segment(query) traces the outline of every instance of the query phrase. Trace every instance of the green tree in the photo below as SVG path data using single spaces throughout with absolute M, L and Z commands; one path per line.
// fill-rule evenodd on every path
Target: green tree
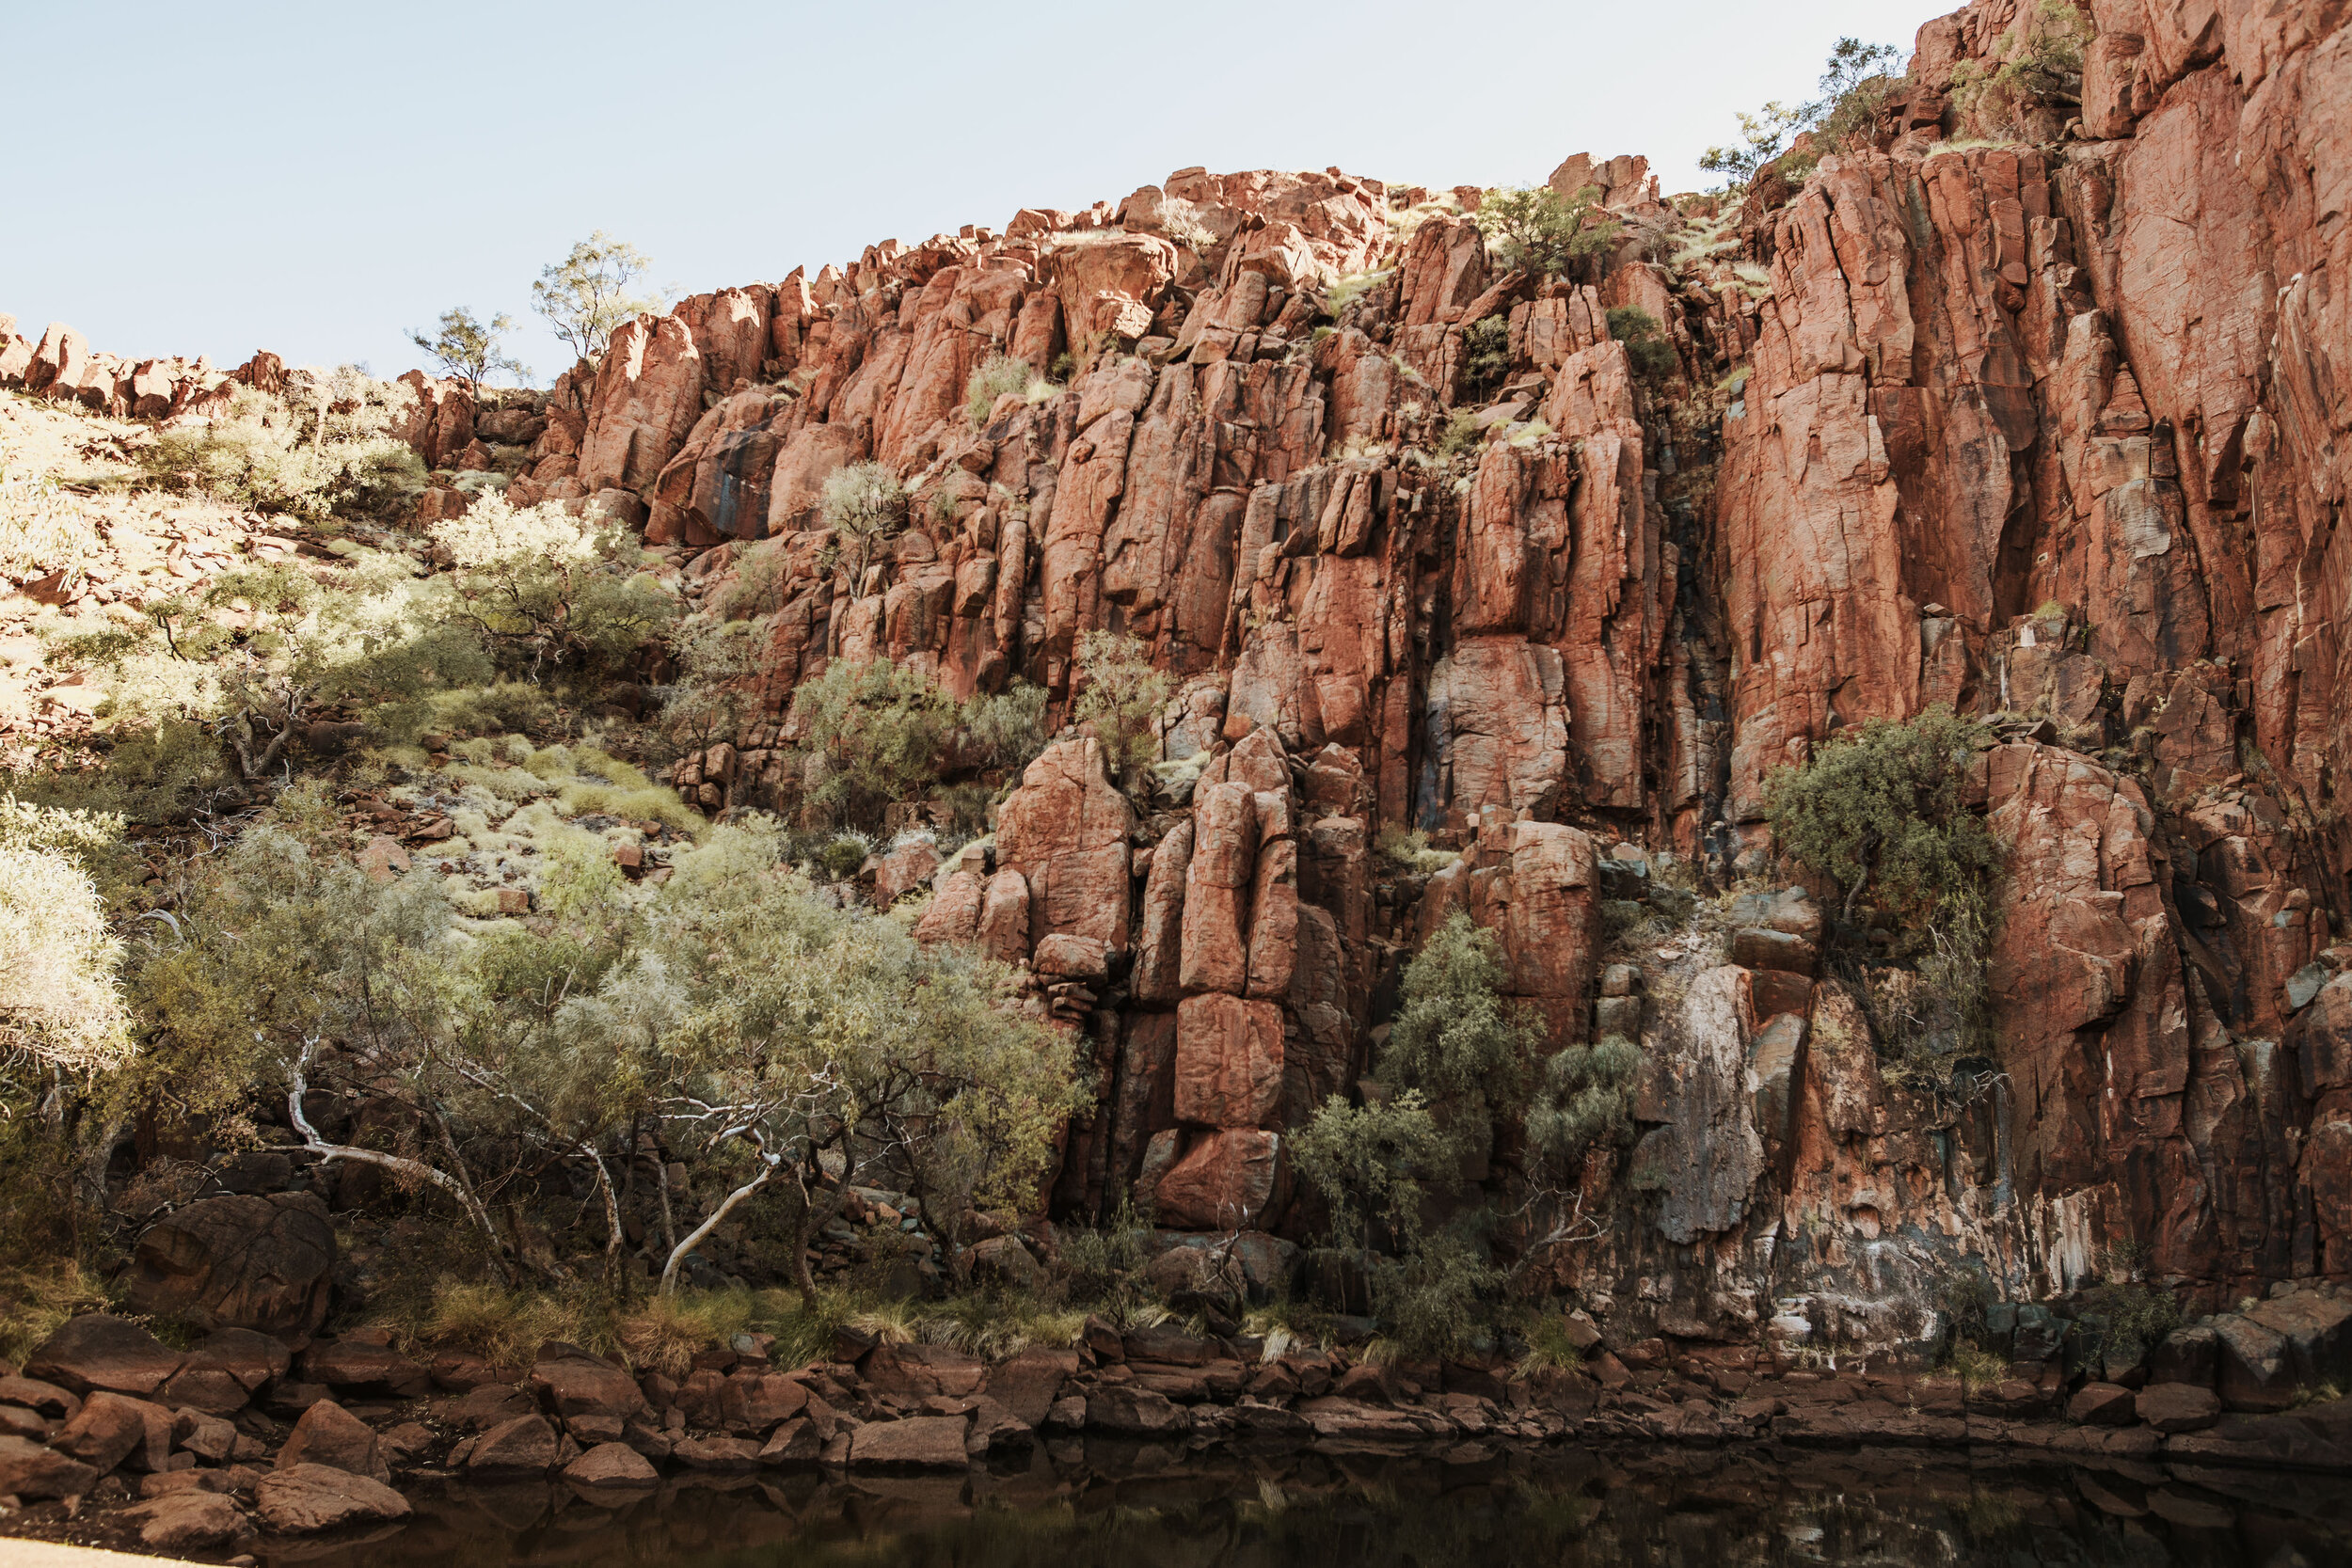
M 1834 150 L 1847 150 L 1867 145 L 1876 126 L 1878 113 L 1892 87 L 1884 70 L 1899 54 L 1895 46 L 1883 43 L 1870 44 L 1852 37 L 1840 37 L 1829 56 L 1819 83 L 1821 98 L 1804 106 L 1803 113 L 1820 139 Z
M 433 358 L 444 374 L 464 381 L 470 389 L 478 389 L 488 378 L 504 372 L 523 381 L 529 375 L 525 367 L 502 353 L 501 339 L 516 329 L 514 320 L 502 313 L 494 315 L 486 325 L 478 320 L 467 306 L 443 311 L 434 337 L 411 330 L 410 341 Z
M 532 287 L 533 307 L 578 358 L 599 366 L 617 327 L 636 315 L 660 309 L 664 301 L 659 292 L 632 293 L 632 287 L 651 267 L 648 259 L 632 245 L 599 230 L 573 246 L 564 261 L 548 265 Z
M 794 694 L 794 710 L 807 761 L 803 800 L 824 819 L 839 826 L 879 826 L 886 805 L 917 798 L 936 781 L 960 719 L 957 705 L 918 670 L 882 658 L 856 661 L 835 658 L 818 680 L 803 683 Z
M 1576 261 L 1597 253 L 1615 242 L 1620 225 L 1598 207 L 1599 187 L 1588 185 L 1566 197 L 1548 185 L 1493 189 L 1483 194 L 1474 220 L 1507 266 L 1539 276 L 1564 276 Z
M 1530 1008 L 1503 994 L 1509 977 L 1499 940 L 1457 909 L 1406 967 L 1402 983 L 1403 1004 L 1377 1060 L 1379 1080 L 1392 1091 L 1417 1089 L 1426 1099 L 1457 1155 L 1471 1155 L 1486 1148 L 1496 1116 L 1518 1113 L 1532 1063 L 1543 1043 L 1543 1031 Z
M 874 540 L 896 532 L 907 524 L 909 497 L 903 484 L 887 466 L 871 460 L 845 466 L 829 476 L 821 488 L 819 512 L 822 524 L 856 546 L 857 559 L 851 574 L 851 592 L 856 592 L 870 559 Z
M 1075 654 L 1082 681 L 1073 716 L 1079 721 L 1092 723 L 1113 770 L 1123 785 L 1131 783 L 1159 756 L 1158 715 L 1174 690 L 1173 677 L 1153 666 L 1147 648 L 1132 636 L 1096 629 L 1081 636 Z
M 1745 190 L 1762 168 L 1780 157 L 1789 137 L 1808 121 L 1804 106 L 1791 107 L 1777 100 L 1766 103 L 1758 112 L 1737 111 L 1741 139 L 1733 145 L 1709 147 L 1697 161 L 1701 169 L 1724 176 L 1726 190 Z
M 1611 337 L 1625 345 L 1630 366 L 1638 376 L 1651 382 L 1663 381 L 1680 370 L 1680 361 L 1662 325 L 1645 310 L 1636 306 L 1612 307 L 1606 313 L 1606 324 Z
M 676 1033 L 675 1079 L 662 1116 L 675 1143 L 723 1170 L 732 1162 L 734 1186 L 673 1250 L 661 1280 L 670 1291 L 686 1254 L 738 1207 L 775 1180 L 790 1196 L 786 1256 L 803 1300 L 816 1301 L 807 1245 L 842 1211 L 851 1188 L 886 1170 L 908 1174 L 933 1217 L 948 1219 L 958 1206 L 1033 1208 L 1061 1128 L 1081 1101 L 1073 1038 L 1017 1013 L 1012 974 L 956 944 L 920 945 L 893 921 L 821 907 L 780 862 L 781 836 L 771 822 L 720 830 L 663 891 L 676 913 L 668 942 L 698 977 L 695 1005 Z

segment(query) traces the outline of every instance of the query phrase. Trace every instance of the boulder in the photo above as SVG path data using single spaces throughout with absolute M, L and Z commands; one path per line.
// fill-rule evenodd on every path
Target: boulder
M 2094 1382 L 2087 1384 L 2071 1398 L 2067 1407 L 2067 1418 L 2079 1424 L 2105 1426 L 2125 1426 L 2136 1420 L 2134 1396 L 2131 1390 L 2113 1384 Z
M 190 1487 L 125 1509 L 119 1518 L 137 1527 L 141 1544 L 159 1552 L 179 1552 L 206 1549 L 241 1535 L 248 1529 L 246 1517 L 230 1496 Z
M 2182 1383 L 2153 1383 L 2140 1391 L 2134 1402 L 2137 1418 L 2165 1433 L 2197 1431 L 2213 1425 L 2219 1418 L 2223 1409 L 2220 1400 L 2211 1389 Z
M 870 1392 L 918 1398 L 936 1395 L 953 1398 L 966 1397 L 977 1391 L 987 1370 L 978 1357 L 947 1346 L 908 1343 L 878 1345 L 865 1361 L 864 1384 Z
M 486 1429 L 472 1444 L 465 1462 L 468 1472 L 545 1472 L 555 1466 L 559 1456 L 559 1438 L 553 1427 L 541 1416 L 530 1414 Z
M 623 1442 L 597 1443 L 563 1468 L 562 1477 L 575 1484 L 592 1487 L 657 1485 L 660 1477 L 651 1463 Z
M 1033 1347 L 989 1370 L 985 1386 L 986 1394 L 1032 1427 L 1041 1425 L 1067 1381 L 1077 1372 L 1080 1363 L 1076 1351 Z
M 1179 1120 L 1225 1129 L 1257 1128 L 1273 1117 L 1280 1105 L 1284 1077 L 1284 1040 L 1281 1010 L 1270 1001 L 1247 1001 L 1233 995 L 1212 993 L 1186 998 L 1178 1007 L 1173 1108 Z
M 2329 1383 L 2341 1388 L 2352 1385 L 2352 1300 L 2304 1290 L 2260 1302 L 2244 1314 L 2247 1319 L 2280 1336 L 2285 1341 L 2290 1372 L 2298 1386 L 2308 1388 Z
M 1156 1218 L 1164 1226 L 1199 1230 L 1265 1227 L 1279 1217 L 1280 1136 L 1275 1132 L 1254 1130 L 1232 1130 L 1205 1134 L 1176 1162 L 1156 1183 Z
M 95 1484 L 101 1472 L 89 1465 L 21 1436 L 0 1434 L 0 1495 L 11 1495 L 25 1500 L 85 1496 Z
M 92 1313 L 71 1318 L 27 1357 L 24 1373 L 85 1396 L 95 1388 L 144 1397 L 153 1393 L 182 1367 L 183 1357 L 140 1327 L 110 1315 Z
M 2298 1385 L 2286 1336 L 2249 1317 L 2225 1313 L 2207 1320 L 2219 1343 L 2217 1390 L 2224 1404 L 2234 1411 L 2271 1412 L 2285 1410 L 2295 1402 Z
M 374 1430 L 334 1402 L 323 1399 L 305 1410 L 278 1456 L 277 1467 L 282 1469 L 300 1464 L 322 1465 L 389 1482 L 389 1470 Z
M 173 1419 L 169 1410 L 151 1402 L 101 1390 L 92 1393 L 78 1415 L 51 1440 L 53 1447 L 103 1473 L 128 1462 L 135 1468 L 151 1472 L 166 1468 L 172 1444 Z
M 369 1477 L 321 1465 L 304 1464 L 275 1471 L 254 1487 L 256 1513 L 267 1529 L 283 1534 L 315 1533 L 350 1525 L 405 1517 L 412 1512 L 410 1503 L 392 1488 Z
M 626 1419 L 648 1416 L 652 1413 L 637 1382 L 623 1369 L 583 1353 L 572 1354 L 560 1351 L 551 1356 L 543 1351 L 532 1372 L 530 1382 L 542 1402 L 559 1418 L 605 1417 Z
M 126 1285 L 128 1305 L 140 1314 L 174 1316 L 202 1328 L 237 1327 L 291 1337 L 314 1332 L 327 1311 L 337 1246 L 325 1203 L 308 1193 L 209 1197 L 175 1211 L 140 1235 Z
M 1019 1237 L 1007 1235 L 985 1239 L 971 1248 L 972 1278 L 976 1285 L 1007 1287 L 1016 1290 L 1029 1290 L 1044 1278 L 1041 1267 Z
M 46 1414 L 69 1419 L 79 1412 L 82 1401 L 56 1385 L 23 1376 L 0 1376 L 0 1402 L 21 1406 Z
M 1136 1435 L 1161 1435 L 1185 1431 L 1191 1422 L 1186 1411 L 1160 1394 L 1130 1385 L 1115 1385 L 1094 1388 L 1086 1395 L 1085 1417 L 1088 1428 L 1114 1433 Z
M 172 1441 L 180 1449 L 196 1455 L 199 1460 L 222 1465 L 234 1455 L 239 1433 L 232 1422 L 192 1406 L 175 1411 L 172 1426 Z
M 315 1343 L 300 1356 L 301 1377 L 327 1388 L 402 1398 L 422 1398 L 433 1392 L 432 1375 L 423 1366 L 382 1344 L 358 1339 L 346 1338 Z
M 758 1468 L 763 1445 L 743 1438 L 726 1437 L 684 1438 L 674 1445 L 671 1456 L 675 1462 L 691 1469 L 718 1472 L 740 1472 Z
M 849 1462 L 853 1468 L 925 1468 L 963 1469 L 967 1464 L 964 1418 L 940 1416 L 866 1423 L 853 1433 Z
M 776 1427 L 759 1451 L 758 1462 L 767 1466 L 805 1466 L 818 1463 L 822 1446 L 813 1421 L 806 1418 L 796 1418 Z

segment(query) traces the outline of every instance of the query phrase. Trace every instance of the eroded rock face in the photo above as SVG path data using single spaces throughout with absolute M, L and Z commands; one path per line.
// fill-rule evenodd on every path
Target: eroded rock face
M 333 1228 L 323 1201 L 307 1195 L 231 1196 L 204 1199 L 174 1212 L 140 1235 L 129 1284 L 129 1303 L 136 1312 L 179 1316 L 203 1328 L 232 1327 L 294 1338 L 316 1330 L 328 1308 L 336 1247 Z
M 2273 1277 L 2352 1273 L 2352 1002 L 2339 793 L 2347 762 L 2345 421 L 2352 343 L 2339 170 L 2352 166 L 2352 48 L 2339 7 L 2182 17 L 2101 0 L 2075 132 L 2046 103 L 1996 129 L 1954 81 L 2035 21 L 2019 0 L 1980 0 L 1931 25 L 1872 141 L 1725 209 L 1724 262 L 1651 262 L 1629 245 L 1558 280 L 1502 273 L 1468 215 L 1431 214 L 1392 245 L 1385 188 L 1349 176 L 1184 172 L 1084 214 L 1025 208 L 1006 229 L 874 246 L 849 266 L 709 294 L 631 324 L 532 439 L 531 483 L 642 517 L 654 543 L 763 545 L 782 606 L 760 621 L 757 721 L 682 765 L 676 782 L 709 807 L 794 807 L 789 696 L 834 658 L 892 658 L 961 695 L 1041 685 L 1056 736 L 998 808 L 993 842 L 938 872 L 913 855 L 876 885 L 937 890 L 916 933 L 1026 967 L 1032 1007 L 1079 1035 L 1103 1100 L 1069 1132 L 1050 1194 L 1057 1218 L 1091 1219 L 1140 1190 L 1178 1227 L 1311 1227 L 1288 1202 L 1282 1142 L 1328 1095 L 1359 1092 L 1406 958 L 1455 910 L 1495 933 L 1552 1050 L 1616 1033 L 1644 1053 L 1634 1156 L 1584 1193 L 1609 1221 L 1556 1267 L 1621 1319 L 1686 1337 L 1750 1336 L 1802 1294 L 1820 1332 L 1879 1343 L 1921 1329 L 1890 1304 L 1924 1295 L 1926 1264 L 1976 1259 L 2027 1294 L 2085 1281 L 2119 1240 L 2221 1302 Z M 1885 1073 L 1868 990 L 1836 969 L 1819 905 L 1746 909 L 1719 953 L 1679 942 L 1612 954 L 1649 978 L 1597 995 L 1603 942 L 1644 912 L 1622 884 L 1671 866 L 1719 891 L 1735 870 L 1766 870 L 1763 782 L 1844 726 L 1942 704 L 2005 721 L 1971 788 L 2010 855 L 1994 950 L 1994 1047 L 1963 1084 Z M 1076 724 L 1081 639 L 1102 629 L 1132 636 L 1176 685 L 1154 726 L 1159 766 L 1116 781 L 1102 740 Z M 818 528 L 824 477 L 873 458 L 919 485 L 907 530 L 867 553 Z M 1671 222 L 1640 159 L 1571 156 L 1553 178 L 1632 218 Z M 966 377 L 992 352 L 1072 369 L 1058 396 L 965 412 Z M 435 393 L 409 438 L 423 451 L 520 432 Z M 0 357 L 74 394 L 91 356 L 59 330 Z M 1645 374 L 1607 320 L 1629 305 L 1658 320 L 1676 371 Z M 1500 1199 L 1526 1174 L 1507 1128 L 1479 1179 Z M 1408 828 L 1456 858 L 1410 863 L 1382 851 Z M 1506 327 L 1500 375 L 1470 364 L 1481 322 Z M 1436 456 L 1456 411 L 1482 432 L 1458 457 Z M 1385 274 L 1331 313 L 1327 277 Z

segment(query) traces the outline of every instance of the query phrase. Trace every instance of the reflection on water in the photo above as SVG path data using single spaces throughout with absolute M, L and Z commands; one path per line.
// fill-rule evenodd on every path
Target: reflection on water
M 264 1552 L 264 1561 L 327 1568 L 565 1566 L 569 1568 L 780 1568 L 787 1564 L 906 1564 L 962 1568 L 1289 1568 L 1297 1565 L 1476 1568 L 1804 1564 L 1968 1565 L 2252 1565 L 2256 1568 L 2316 1568 L 2352 1562 L 2352 1481 L 2253 1471 L 2089 1468 L 2012 1455 L 1989 1464 L 1918 1456 L 1794 1455 L 1780 1464 L 1753 1453 L 1556 1451 L 1466 1464 L 1320 1454 L 1189 1462 L 1167 1449 L 1091 1444 L 1038 1455 L 1029 1468 L 947 1479 L 761 1476 L 595 1499 L 560 1485 L 470 1486 L 418 1495 L 419 1517 L 395 1533 Z

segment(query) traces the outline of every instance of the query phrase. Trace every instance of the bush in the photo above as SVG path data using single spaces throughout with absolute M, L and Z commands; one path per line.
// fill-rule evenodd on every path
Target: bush
M 638 543 L 628 531 L 567 513 L 559 501 L 516 509 L 501 492 L 485 491 L 461 516 L 433 524 L 432 535 L 454 562 L 453 610 L 474 627 L 503 667 L 534 681 L 557 671 L 609 673 L 666 631 L 679 612 L 675 598 L 641 566 Z
M 428 475 L 409 446 L 384 432 L 413 399 L 405 386 L 374 380 L 350 365 L 330 372 L 298 371 L 290 374 L 284 399 L 243 385 L 233 388 L 227 410 L 209 420 L 160 428 L 152 445 L 138 450 L 137 458 L 154 478 L 174 483 L 189 480 L 231 504 L 318 520 L 338 510 L 388 514 L 425 488 Z
M 122 828 L 119 819 L 33 806 L 0 794 L 0 1051 L 19 1053 L 66 1072 L 87 1073 L 116 1066 L 132 1053 L 131 1026 L 119 978 L 125 947 L 109 927 L 103 898 L 81 857 L 107 847 Z
M 1403 1005 L 1378 1058 L 1378 1077 L 1391 1090 L 1418 1089 L 1425 1097 L 1446 1132 L 1449 1146 L 1466 1154 L 1485 1148 L 1495 1114 L 1518 1110 L 1530 1061 L 1543 1044 L 1543 1031 L 1530 1009 L 1502 994 L 1508 977 L 1499 940 L 1457 910 L 1406 968 L 1402 983 Z
M 1985 822 L 1963 801 L 1963 790 L 1978 752 L 1989 737 L 1984 727 L 1940 705 L 1910 721 L 1874 720 L 1839 731 L 1819 747 L 1804 767 L 1781 769 L 1766 782 L 1765 811 L 1780 850 L 1838 885 L 1848 921 L 1864 898 L 1909 927 L 1927 930 L 1968 916 L 1984 922 L 1999 858 Z
M 1473 413 L 1464 411 L 1454 415 L 1434 450 L 1434 455 L 1441 462 L 1476 451 L 1483 443 L 1486 433 Z
M 1462 376 L 1465 391 L 1475 400 L 1481 399 L 1507 374 L 1510 367 L 1507 315 L 1498 312 L 1476 322 L 1465 330 L 1462 353 Z
M 966 382 L 965 412 L 970 422 L 977 427 L 984 423 L 998 399 L 1008 393 L 1019 394 L 1028 404 L 1047 402 L 1061 390 L 1024 360 L 995 354 L 974 370 Z
M 1609 309 L 1605 317 L 1610 336 L 1624 345 L 1634 374 L 1650 382 L 1662 381 L 1680 371 L 1679 359 L 1669 338 L 1657 319 L 1639 307 L 1627 306 Z
M 1159 745 L 1157 717 L 1175 689 L 1172 676 L 1152 667 L 1145 646 L 1128 635 L 1098 630 L 1085 633 L 1078 643 L 1077 663 L 1083 681 L 1073 716 L 1079 721 L 1092 723 L 1112 770 L 1124 785 L 1157 759 Z
M 795 711 L 809 761 L 804 800 L 823 819 L 850 826 L 879 827 L 886 805 L 917 798 L 936 781 L 959 720 L 957 706 L 918 670 L 876 657 L 863 662 L 834 659 L 819 679 L 803 684 L 794 695 Z
M 1638 1046 L 1622 1037 L 1612 1035 L 1591 1045 L 1569 1045 L 1545 1062 L 1537 1093 L 1524 1121 L 1528 1142 L 1569 1185 L 1590 1149 L 1620 1146 L 1631 1140 L 1633 1086 L 1642 1057 Z
M 1042 688 L 1016 679 L 999 693 L 975 695 L 964 703 L 961 719 L 973 759 L 980 768 L 1019 772 L 1041 752 L 1048 738 L 1043 725 L 1050 694 Z
M 1990 1011 L 1984 970 L 2000 855 L 1989 830 L 1961 796 L 1985 729 L 1940 705 L 1908 721 L 1874 720 L 1833 736 L 1801 768 L 1781 769 L 1767 781 L 1765 809 L 1780 851 L 1837 884 L 1843 897 L 1842 918 L 1850 927 L 1862 902 L 1891 921 L 1904 936 L 1894 956 L 1912 964 L 1908 971 L 1879 972 L 1866 992 L 1883 1049 L 1901 1077 L 1925 1085 L 1947 1076 L 1952 1061 L 1986 1049 Z
M 821 489 L 820 518 L 823 526 L 856 543 L 857 561 L 853 572 L 859 578 L 869 562 L 873 540 L 894 533 L 905 526 L 908 514 L 908 493 L 896 475 L 880 462 L 866 461 L 845 466 L 828 477 Z
M 1567 275 L 1575 261 L 1606 249 L 1616 239 L 1619 224 L 1597 206 L 1599 188 L 1588 185 L 1566 198 L 1548 185 L 1489 190 L 1484 194 L 1474 220 L 1506 266 L 1542 277 Z

